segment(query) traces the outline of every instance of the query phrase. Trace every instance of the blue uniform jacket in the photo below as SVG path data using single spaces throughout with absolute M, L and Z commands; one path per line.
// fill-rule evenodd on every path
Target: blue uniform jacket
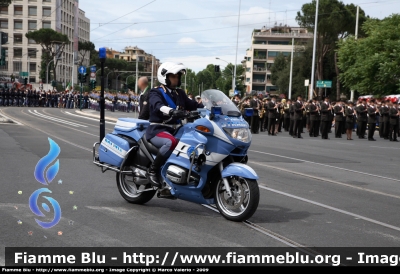
M 150 112 L 149 123 L 162 123 L 171 117 L 163 114 L 160 110 L 161 107 L 166 106 L 170 107 L 164 97 L 161 90 L 157 87 L 150 90 L 149 95 Z M 170 96 L 176 105 L 180 110 L 197 110 L 197 108 L 204 108 L 203 104 L 199 104 L 194 100 L 189 99 L 183 89 L 179 89 L 173 90 L 170 92 L 165 88 L 167 92 L 167 96 Z M 161 132 L 165 132 L 166 131 L 172 134 L 174 133 L 174 129 L 170 127 L 161 125 L 150 125 L 146 131 L 146 139 L 149 140 Z M 167 123 L 173 125 L 178 123 L 177 119 L 173 119 Z

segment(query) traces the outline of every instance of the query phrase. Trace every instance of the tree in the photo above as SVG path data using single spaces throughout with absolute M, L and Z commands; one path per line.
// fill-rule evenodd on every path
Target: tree
M 36 31 L 30 31 L 25 34 L 26 38 L 34 40 L 37 43 L 41 45 L 43 50 L 48 55 L 42 55 L 48 58 L 44 60 L 46 63 L 46 69 L 42 65 L 42 70 L 47 69 L 47 65 L 54 57 L 55 61 L 53 68 L 53 79 L 57 79 L 56 76 L 56 67 L 59 60 L 58 57 L 60 57 L 64 50 L 66 44 L 70 43 L 67 35 L 59 33 L 54 30 L 50 29 L 40 29 Z
M 12 0 L 0 0 L 0 7 L 7 7 L 11 4 Z
M 356 40 L 354 36 L 338 42 L 338 65 L 342 72 L 340 79 L 343 84 L 349 88 L 356 90 L 361 94 L 372 94 L 378 96 L 399 93 L 400 89 L 400 46 L 399 42 L 400 38 L 400 34 L 397 29 L 400 24 L 400 14 L 395 14 L 382 20 L 370 19 L 365 22 L 362 27 L 366 34 L 366 38 Z
M 78 44 L 78 48 L 80 56 L 79 65 L 80 66 L 82 65 L 87 53 L 89 53 L 89 55 L 90 57 L 90 53 L 94 51 L 95 50 L 95 46 L 92 42 L 88 41 L 82 42 L 83 41 L 79 41 Z
M 324 80 L 325 72 L 324 65 L 328 62 L 327 58 L 330 52 L 336 50 L 336 44 L 339 39 L 345 39 L 350 34 L 354 34 L 356 21 L 356 8 L 353 4 L 349 5 L 342 4 L 343 2 L 336 0 L 320 0 L 319 3 L 318 28 L 316 48 L 316 80 Z M 305 27 L 309 29 L 309 31 L 314 31 L 315 25 L 316 0 L 314 0 L 310 3 L 302 5 L 301 12 L 297 12 L 296 20 L 301 27 Z M 364 11 L 360 9 L 360 13 L 359 20 L 361 24 L 366 20 Z M 337 83 L 337 97 L 339 97 L 340 91 L 340 85 Z M 319 90 L 318 96 L 322 97 L 322 89 Z M 336 73 L 340 73 L 339 72 L 336 68 Z M 334 54 L 332 57 L 337 58 Z

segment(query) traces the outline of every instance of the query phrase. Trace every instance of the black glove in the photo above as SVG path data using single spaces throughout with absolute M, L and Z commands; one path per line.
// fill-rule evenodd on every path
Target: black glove
M 172 109 L 169 111 L 169 115 L 175 118 L 184 118 L 186 116 L 184 111 L 180 110 L 176 110 Z

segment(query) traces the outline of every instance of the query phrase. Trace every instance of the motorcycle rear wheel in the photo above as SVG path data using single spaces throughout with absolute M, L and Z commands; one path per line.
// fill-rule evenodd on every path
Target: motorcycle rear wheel
M 214 196 L 215 194 L 216 205 L 220 213 L 227 219 L 231 221 L 239 222 L 244 221 L 248 219 L 254 214 L 257 209 L 259 202 L 259 189 L 258 184 L 256 180 L 244 178 L 239 176 L 233 176 L 227 179 L 232 193 L 232 197 L 229 197 L 227 193 L 224 185 L 223 180 L 219 180 L 216 186 Z
M 130 203 L 137 204 L 144 204 L 151 200 L 155 194 L 157 190 L 151 190 L 139 193 L 138 194 L 138 190 L 142 190 L 151 188 L 150 183 L 145 185 L 138 185 L 134 183 L 132 174 L 121 173 L 117 172 L 116 177 L 117 186 L 120 193 L 123 198 Z M 122 167 L 122 171 L 131 169 L 129 166 Z

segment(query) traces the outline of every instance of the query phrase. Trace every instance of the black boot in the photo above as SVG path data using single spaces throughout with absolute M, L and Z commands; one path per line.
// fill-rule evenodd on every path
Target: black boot
M 146 176 L 152 185 L 152 186 L 156 187 L 161 188 L 162 185 L 160 179 L 160 169 L 162 165 L 165 161 L 165 156 L 159 153 L 158 153 L 156 157 L 150 167 L 148 168 Z

